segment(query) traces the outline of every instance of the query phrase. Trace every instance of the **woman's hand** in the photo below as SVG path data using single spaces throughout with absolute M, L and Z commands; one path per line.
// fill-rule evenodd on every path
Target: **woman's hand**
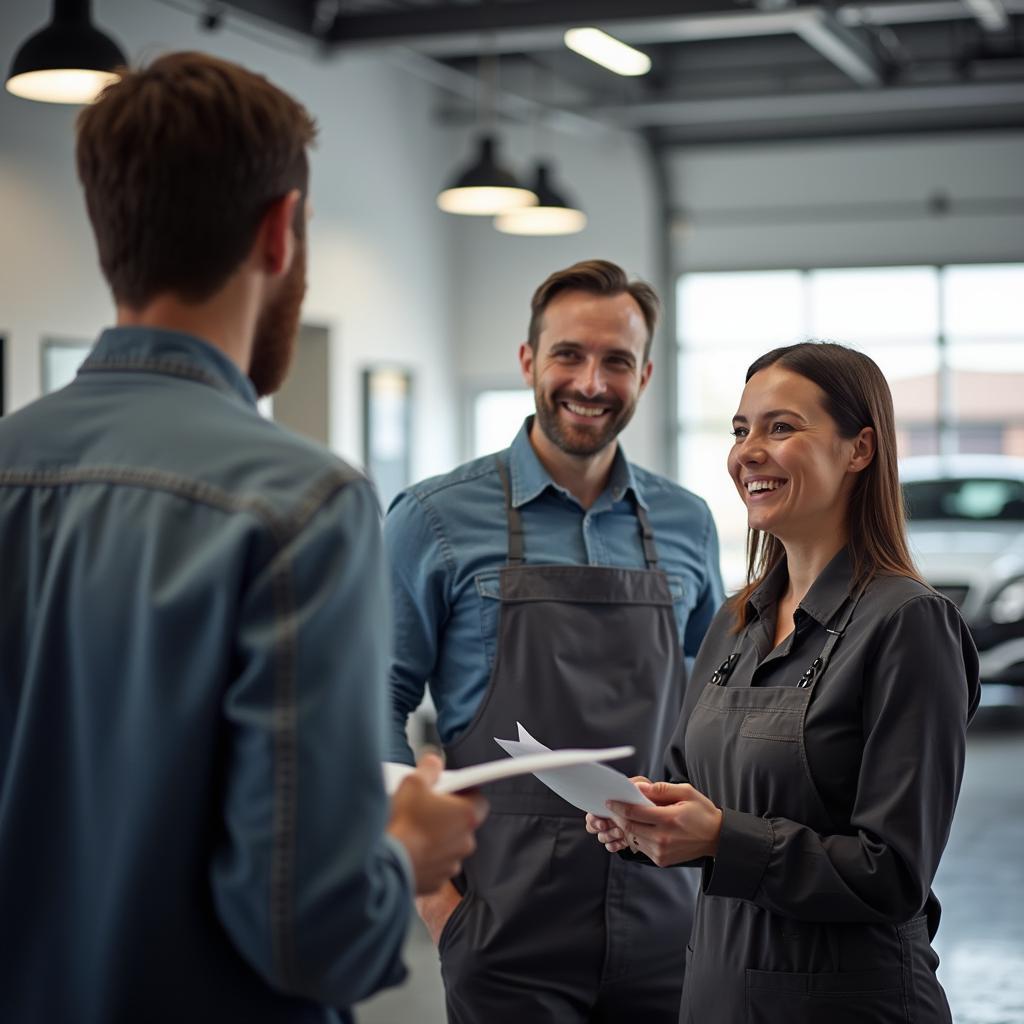
M 600 817 L 587 812 L 585 822 L 586 830 L 590 833 L 596 835 L 608 853 L 616 853 L 629 847 L 629 839 L 621 829 L 610 818 Z M 640 784 L 651 785 L 651 780 L 643 776 L 637 776 L 630 779 L 639 789 Z
M 651 861 L 662 867 L 717 854 L 723 813 L 713 802 L 689 784 L 652 783 L 638 780 L 638 788 L 655 806 L 609 802 L 610 821 L 588 815 L 587 830 L 597 833 L 599 839 L 611 853 L 628 847 L 648 856 Z

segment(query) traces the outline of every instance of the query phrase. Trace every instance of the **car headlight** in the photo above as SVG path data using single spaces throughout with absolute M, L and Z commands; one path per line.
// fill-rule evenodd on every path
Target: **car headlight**
M 989 612 L 991 620 L 995 623 L 1004 624 L 1024 620 L 1024 577 L 1010 582 L 997 592 L 991 603 Z

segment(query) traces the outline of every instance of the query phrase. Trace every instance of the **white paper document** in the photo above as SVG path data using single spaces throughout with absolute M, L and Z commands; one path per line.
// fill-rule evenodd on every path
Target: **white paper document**
M 572 749 L 552 750 L 536 740 L 517 722 L 519 740 L 494 739 L 511 757 L 464 768 L 443 771 L 433 790 L 440 793 L 452 793 L 474 788 L 499 779 L 530 773 L 577 808 L 606 815 L 605 800 L 614 799 L 643 804 L 650 803 L 623 774 L 601 763 L 629 756 L 635 751 L 631 746 L 597 749 Z M 407 765 L 387 762 L 383 766 L 387 793 L 393 793 L 403 778 L 414 769 Z
M 601 762 L 627 756 L 634 752 L 633 746 L 596 751 L 576 751 L 590 756 L 586 759 L 558 765 L 540 764 L 529 770 L 545 785 L 572 805 L 581 810 L 604 816 L 608 814 L 606 802 L 612 800 L 638 804 L 651 804 L 624 774 Z M 518 741 L 494 739 L 515 761 L 526 764 L 527 759 L 556 754 L 529 734 L 522 724 L 517 722 Z

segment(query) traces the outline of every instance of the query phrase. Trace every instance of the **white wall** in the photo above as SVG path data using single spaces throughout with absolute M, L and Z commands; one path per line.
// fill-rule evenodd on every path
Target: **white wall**
M 228 29 L 212 34 L 198 30 L 195 17 L 153 0 L 100 0 L 94 5 L 96 20 L 120 41 L 134 61 L 173 49 L 201 49 L 237 61 L 265 75 L 307 105 L 320 124 L 321 135 L 312 163 L 313 220 L 310 231 L 310 283 L 303 318 L 332 329 L 332 446 L 353 462 L 362 459 L 360 369 L 370 362 L 394 361 L 414 368 L 418 398 L 412 469 L 416 477 L 441 471 L 456 461 L 456 387 L 453 381 L 447 250 L 450 226 L 434 205 L 435 187 L 446 171 L 445 143 L 433 123 L 434 90 L 380 58 L 353 56 L 322 61 L 293 38 L 246 38 Z M 0 255 L 0 332 L 8 335 L 7 408 L 13 410 L 39 394 L 39 341 L 41 334 L 91 338 L 114 316 L 96 261 L 94 248 L 73 166 L 74 108 L 25 102 L 0 91 L 0 220 L 5 230 Z M 0 61 L 6 68 L 19 42 L 47 21 L 48 2 L 0 5 Z
M 702 270 L 1020 260 L 1024 254 L 1024 133 L 974 134 L 681 150 L 671 157 L 674 197 L 684 216 L 675 233 L 679 264 L 683 269 Z M 942 216 L 927 213 L 927 199 L 940 192 L 951 200 L 950 212 Z
M 519 383 L 517 350 L 527 333 L 530 295 L 548 274 L 583 259 L 604 258 L 620 264 L 632 275 L 656 282 L 657 227 L 650 165 L 643 147 L 633 136 L 595 130 L 592 134 L 570 135 L 545 132 L 541 141 L 544 156 L 552 158 L 557 181 L 588 212 L 589 226 L 579 235 L 541 238 L 509 236 L 498 233 L 487 218 L 453 217 L 452 256 L 452 312 L 463 396 L 477 387 Z M 659 444 L 667 410 L 658 376 L 660 354 L 654 349 L 655 377 L 622 441 L 631 460 L 658 470 L 663 463 L 663 445 Z M 528 179 L 531 160 L 536 154 L 534 132 L 526 127 L 513 126 L 501 128 L 502 152 L 508 165 Z M 471 133 L 450 131 L 450 172 L 465 162 L 472 148 Z

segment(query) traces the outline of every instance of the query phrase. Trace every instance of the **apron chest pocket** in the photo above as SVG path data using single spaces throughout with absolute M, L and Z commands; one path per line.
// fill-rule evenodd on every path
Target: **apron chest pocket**
M 802 715 L 799 711 L 771 709 L 772 710 L 753 710 L 746 713 L 743 718 L 740 729 L 741 737 L 783 742 L 795 743 L 799 741 Z
M 673 612 L 676 622 L 680 645 L 683 644 L 690 615 L 696 603 L 696 595 L 693 585 L 681 576 L 667 573 L 666 579 L 673 606 Z

